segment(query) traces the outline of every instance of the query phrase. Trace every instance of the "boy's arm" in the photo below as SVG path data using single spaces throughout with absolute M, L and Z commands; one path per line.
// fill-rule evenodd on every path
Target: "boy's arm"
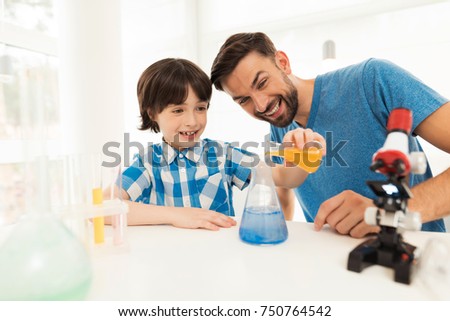
M 222 227 L 230 227 L 236 225 L 236 221 L 230 217 L 210 210 L 199 208 L 187 208 L 163 206 L 153 205 L 129 201 L 129 195 L 122 189 L 122 197 L 127 203 L 129 210 L 127 217 L 128 225 L 158 225 L 167 224 L 182 228 L 201 228 L 211 230 L 218 230 Z

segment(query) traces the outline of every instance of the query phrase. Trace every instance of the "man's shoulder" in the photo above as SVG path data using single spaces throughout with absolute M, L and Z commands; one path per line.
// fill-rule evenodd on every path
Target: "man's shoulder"
M 343 87 L 348 88 L 354 87 L 356 85 L 371 85 L 376 80 L 378 82 L 382 82 L 386 79 L 394 79 L 397 77 L 402 77 L 408 73 L 397 65 L 388 60 L 376 58 L 370 58 L 360 62 L 337 70 L 321 76 L 321 80 L 322 88 L 326 88 L 327 91 L 337 90 L 341 91 Z
M 347 66 L 337 70 L 336 72 L 354 74 L 352 73 L 358 72 L 362 73 L 367 72 L 381 70 L 386 70 L 397 69 L 398 67 L 397 65 L 388 60 L 377 58 L 369 58 L 358 63 Z
M 361 63 L 361 65 L 363 68 L 364 73 L 384 74 L 395 73 L 404 70 L 396 64 L 388 60 L 384 59 L 374 58 L 370 58 Z

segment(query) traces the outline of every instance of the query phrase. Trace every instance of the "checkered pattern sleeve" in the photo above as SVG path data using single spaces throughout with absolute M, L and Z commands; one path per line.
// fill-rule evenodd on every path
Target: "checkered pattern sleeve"
M 129 196 L 131 201 L 148 203 L 149 201 L 151 186 L 151 181 L 148 171 L 143 162 L 141 155 L 136 154 L 133 162 L 131 166 L 124 170 L 122 177 L 122 183 L 123 189 L 127 192 Z
M 251 169 L 255 164 L 258 156 L 245 150 L 233 146 L 227 143 L 227 153 L 226 170 L 227 176 L 231 179 L 231 183 L 237 187 L 242 190 L 249 184 L 251 176 Z

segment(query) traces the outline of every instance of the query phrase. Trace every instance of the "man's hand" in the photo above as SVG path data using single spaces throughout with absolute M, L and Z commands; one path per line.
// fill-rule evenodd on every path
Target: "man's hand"
M 370 233 L 376 233 L 380 230 L 378 226 L 371 226 L 365 223 L 364 218 L 364 213 L 367 207 L 374 206 L 372 200 L 350 190 L 347 190 L 327 200 L 321 204 L 314 222 L 314 228 L 318 231 L 322 228 L 324 224 L 327 224 L 341 234 L 348 234 L 353 237 L 357 238 L 361 238 Z
M 292 130 L 287 132 L 283 138 L 283 142 L 293 142 L 297 148 L 302 149 L 309 143 L 315 141 L 319 142 L 322 146 L 322 156 L 326 155 L 326 141 L 323 136 L 316 132 L 314 132 L 310 129 L 296 128 L 298 129 Z

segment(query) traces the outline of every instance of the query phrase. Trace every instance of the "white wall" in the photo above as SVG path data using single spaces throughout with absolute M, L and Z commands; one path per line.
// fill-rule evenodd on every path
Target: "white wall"
M 180 57 L 191 59 L 198 64 L 209 74 L 212 62 L 221 44 L 233 33 L 247 31 L 264 31 L 271 37 L 278 49 L 285 51 L 288 55 L 295 73 L 300 77 L 311 78 L 322 71 L 322 43 L 329 39 L 335 40 L 338 65 L 343 66 L 358 62 L 369 57 L 375 57 L 388 59 L 407 69 L 445 96 L 450 98 L 450 86 L 447 80 L 450 70 L 450 1 L 416 0 L 307 0 L 300 1 L 288 0 L 246 0 L 173 0 L 161 1 L 127 0 L 122 1 L 126 111 L 124 117 L 126 130 L 137 140 L 144 142 L 158 139 L 158 136 L 137 132 L 138 108 L 135 89 L 138 76 L 149 64 L 164 57 Z M 204 136 L 216 139 L 245 142 L 250 141 L 261 142 L 268 129 L 268 125 L 249 117 L 223 93 L 214 91 L 209 114 L 208 126 Z M 450 166 L 450 156 L 426 145 L 434 174 L 438 173 Z M 237 195 L 238 209 L 242 206 L 244 196 Z M 301 215 L 297 210 L 296 219 L 301 219 Z

